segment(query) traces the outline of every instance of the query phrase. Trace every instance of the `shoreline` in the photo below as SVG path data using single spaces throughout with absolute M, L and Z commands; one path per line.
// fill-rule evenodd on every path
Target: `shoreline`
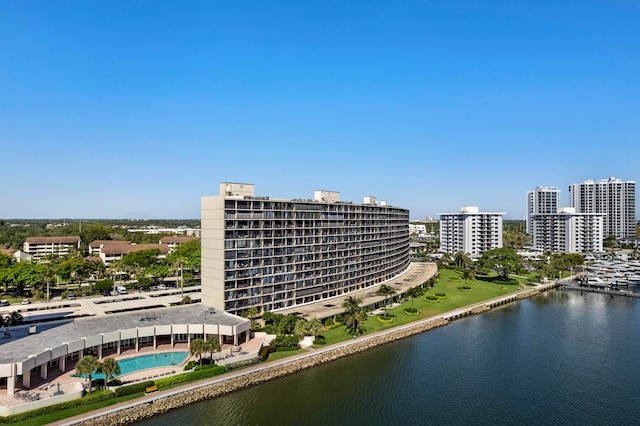
M 156 395 L 142 397 L 130 402 L 95 411 L 90 415 L 85 415 L 64 419 L 52 424 L 59 425 L 106 425 L 126 425 L 198 402 L 210 399 L 323 364 L 385 344 L 431 330 L 448 324 L 453 320 L 467 316 L 481 314 L 499 306 L 532 297 L 549 290 L 557 288 L 561 285 L 557 283 L 541 284 L 534 288 L 521 290 L 502 297 L 492 299 L 376 333 L 368 336 L 363 336 L 327 347 L 300 354 L 264 365 L 260 364 L 223 377 L 164 391 Z

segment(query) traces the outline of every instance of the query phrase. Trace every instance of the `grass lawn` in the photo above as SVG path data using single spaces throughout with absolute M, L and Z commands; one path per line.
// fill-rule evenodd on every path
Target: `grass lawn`
M 429 289 L 423 296 L 415 298 L 413 302 L 413 307 L 418 310 L 419 315 L 408 315 L 403 311 L 412 306 L 412 301 L 406 301 L 397 307 L 388 309 L 387 315 L 395 320 L 390 323 L 383 323 L 375 316 L 370 316 L 364 326 L 367 334 L 388 329 L 433 316 L 462 307 L 507 294 L 519 290 L 517 285 L 506 285 L 507 290 L 502 290 L 503 284 L 478 280 L 465 282 L 457 271 L 446 269 L 441 269 L 439 278 L 433 288 Z M 345 330 L 344 325 L 330 330 L 323 333 L 328 345 L 348 340 L 352 338 Z M 435 295 L 435 293 L 445 293 L 447 297 L 435 303 L 426 300 L 425 297 L 429 295 Z M 457 288 L 465 285 L 471 286 L 471 291 L 461 291 Z M 526 278 L 518 279 L 521 283 L 526 283 Z

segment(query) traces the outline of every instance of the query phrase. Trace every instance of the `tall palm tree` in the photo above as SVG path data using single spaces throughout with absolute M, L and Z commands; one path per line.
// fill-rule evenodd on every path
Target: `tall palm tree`
M 121 369 L 119 363 L 115 359 L 111 358 L 106 358 L 101 364 L 98 371 L 105 375 L 105 385 L 108 389 L 108 383 L 117 375 L 121 374 Z
M 206 350 L 210 353 L 211 358 L 213 358 L 213 354 L 214 352 L 218 352 L 221 350 L 221 346 L 217 338 L 213 337 L 210 337 L 205 343 Z
M 100 367 L 100 363 L 94 356 L 90 355 L 86 355 L 77 362 L 76 367 L 76 373 L 78 376 L 87 375 L 89 382 L 89 393 L 93 392 L 92 391 L 92 376 L 94 372 Z
M 419 289 L 415 287 L 411 287 L 405 292 L 405 296 L 409 297 L 411 301 L 411 309 L 413 309 L 414 305 L 414 299 L 419 296 Z
M 362 326 L 367 318 L 366 313 L 360 305 L 360 300 L 350 295 L 343 303 L 343 307 L 345 308 L 345 323 L 347 330 L 354 335 L 360 334 L 364 331 Z
M 190 341 L 190 353 L 191 355 L 195 355 L 199 357 L 200 365 L 201 367 L 202 365 L 202 354 L 207 351 L 206 343 L 203 339 L 199 338 L 197 338 Z
M 376 294 L 384 296 L 384 304 L 385 320 L 387 317 L 387 306 L 388 298 L 396 294 L 397 293 L 395 289 L 388 285 L 384 284 L 380 286 L 380 287 L 376 292 Z

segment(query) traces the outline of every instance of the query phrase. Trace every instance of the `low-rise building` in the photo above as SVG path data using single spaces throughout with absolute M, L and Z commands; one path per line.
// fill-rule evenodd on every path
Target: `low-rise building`
M 81 240 L 79 236 L 58 236 L 56 237 L 27 237 L 24 246 L 24 251 L 34 256 L 35 261 L 50 255 L 57 256 L 66 256 L 72 254 L 74 250 L 79 250 Z
M 178 245 L 186 243 L 192 241 L 201 239 L 199 237 L 189 236 L 167 236 L 162 238 L 159 242 L 161 244 L 166 244 L 169 248 L 169 253 L 174 251 Z
M 165 244 L 110 244 L 108 245 L 103 245 L 100 251 L 99 255 L 103 262 L 108 265 L 115 260 L 121 260 L 123 256 L 128 253 L 140 251 L 144 250 L 157 249 L 160 251 L 158 258 L 164 259 L 169 252 L 169 246 Z

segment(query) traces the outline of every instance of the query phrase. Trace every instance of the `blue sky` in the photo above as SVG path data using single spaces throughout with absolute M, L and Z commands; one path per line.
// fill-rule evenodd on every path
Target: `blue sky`
M 568 205 L 567 185 L 588 179 L 620 178 L 637 181 L 640 146 L 640 3 L 634 0 L 492 1 L 180 1 L 0 0 L 0 200 L 0 218 L 199 218 L 201 196 L 217 195 L 219 181 L 255 183 L 257 195 L 287 198 L 311 198 L 315 189 L 339 190 L 342 200 L 358 202 L 367 194 L 411 210 L 412 219 L 457 210 L 464 205 L 478 205 L 482 211 L 505 211 L 507 219 L 523 219 L 527 191 L 540 185 L 561 187 L 563 204 Z

